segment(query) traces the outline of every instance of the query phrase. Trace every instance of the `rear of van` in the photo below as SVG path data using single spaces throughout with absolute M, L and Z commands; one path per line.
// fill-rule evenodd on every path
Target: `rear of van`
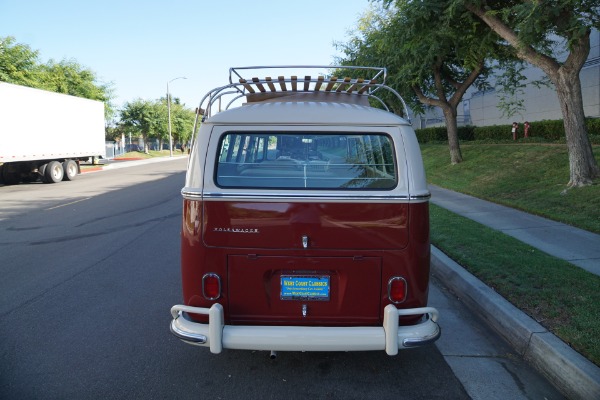
M 259 102 L 219 113 L 203 123 L 192 151 L 183 195 L 182 260 L 183 304 L 173 306 L 171 331 L 185 342 L 208 347 L 216 354 L 224 348 L 281 351 L 333 351 L 384 350 L 389 354 L 396 354 L 398 350 L 430 343 L 438 339 L 437 310 L 427 306 L 429 275 L 429 237 L 428 192 L 418 145 L 413 131 L 407 121 L 390 113 L 364 105 L 343 102 L 285 98 L 275 101 Z

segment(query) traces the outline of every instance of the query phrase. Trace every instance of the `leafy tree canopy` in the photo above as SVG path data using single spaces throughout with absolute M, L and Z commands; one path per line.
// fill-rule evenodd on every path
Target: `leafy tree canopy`
M 14 37 L 0 37 L 0 81 L 51 91 L 105 102 L 105 113 L 108 120 L 114 113 L 114 107 L 111 103 L 113 93 L 112 84 L 100 83 L 94 71 L 81 65 L 74 60 L 63 60 L 59 62 L 50 59 L 47 63 L 41 63 L 39 59 L 39 52 L 26 45 L 17 43 Z
M 383 6 L 372 7 L 359 22 L 357 31 L 348 43 L 340 46 L 346 55 L 339 64 L 349 65 L 385 66 L 389 70 L 388 83 L 406 98 L 414 112 L 423 113 L 427 107 L 439 107 L 443 111 L 446 121 L 452 163 L 462 162 L 457 135 L 457 109 L 467 89 L 473 85 L 481 90 L 490 87 L 487 78 L 497 64 L 493 60 L 501 60 L 507 67 L 515 63 L 514 52 L 509 48 L 479 19 L 465 10 L 448 8 L 446 0 L 429 0 L 423 1 L 397 0 L 384 2 Z
M 9 36 L 7 37 L 0 37 L 0 81 L 27 86 L 34 87 L 37 81 L 37 68 L 39 64 L 39 52 L 33 50 L 27 45 L 15 43 L 15 39 Z
M 143 137 L 145 144 L 150 139 L 158 139 L 162 142 L 168 142 L 169 138 L 168 129 L 168 111 L 165 97 L 154 101 L 139 99 L 126 103 L 120 113 L 120 121 L 119 125 L 124 132 L 133 134 Z M 187 143 L 191 136 L 195 115 L 193 111 L 185 108 L 176 97 L 171 104 L 171 131 L 174 142 Z

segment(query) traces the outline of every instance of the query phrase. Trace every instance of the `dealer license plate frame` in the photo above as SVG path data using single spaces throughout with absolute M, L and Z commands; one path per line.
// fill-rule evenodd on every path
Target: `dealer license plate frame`
M 280 276 L 280 299 L 286 301 L 329 301 L 331 297 L 331 281 L 329 275 L 289 275 L 288 274 Z

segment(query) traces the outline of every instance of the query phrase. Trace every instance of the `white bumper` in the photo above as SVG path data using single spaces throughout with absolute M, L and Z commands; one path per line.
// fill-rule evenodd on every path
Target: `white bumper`
M 399 349 L 406 349 L 431 343 L 438 339 L 441 332 L 437 322 L 439 314 L 435 308 L 427 307 L 408 309 L 399 309 L 389 304 L 384 310 L 383 326 L 377 327 L 320 327 L 298 326 L 242 326 L 224 325 L 224 316 L 223 307 L 217 303 L 209 309 L 182 305 L 173 305 L 171 312 L 173 319 L 171 323 L 171 332 L 180 339 L 191 344 L 209 347 L 212 353 L 220 353 L 223 348 L 232 349 L 278 351 L 366 351 L 385 350 L 388 355 L 396 355 Z M 406 326 L 398 326 L 399 316 L 418 315 L 427 314 L 428 318 L 416 325 Z M 209 324 L 193 322 L 184 317 L 183 313 L 189 313 L 209 315 Z

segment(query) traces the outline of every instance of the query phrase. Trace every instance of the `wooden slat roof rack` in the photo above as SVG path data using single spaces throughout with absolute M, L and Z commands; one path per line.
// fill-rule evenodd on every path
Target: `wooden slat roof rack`
M 390 107 L 378 96 L 378 92 L 390 92 L 403 104 L 402 116 L 409 120 L 408 112 L 405 102 L 395 90 L 385 85 L 387 74 L 386 68 L 376 67 L 354 66 L 323 66 L 306 65 L 302 66 L 258 66 L 229 68 L 229 84 L 213 89 L 201 100 L 200 109 L 206 109 L 204 119 L 209 118 L 216 105 L 221 111 L 222 101 L 226 96 L 229 101 L 223 109 L 227 109 L 242 98 L 248 103 L 282 101 L 312 101 L 341 102 L 365 105 L 369 105 L 368 99 L 375 99 L 385 109 L 390 111 Z M 345 74 L 369 74 L 371 77 L 333 76 L 330 71 L 341 71 Z M 296 74 L 286 77 L 288 70 L 295 74 L 299 71 L 310 73 L 304 75 L 302 80 Z M 277 77 L 273 78 L 271 72 L 275 72 Z

